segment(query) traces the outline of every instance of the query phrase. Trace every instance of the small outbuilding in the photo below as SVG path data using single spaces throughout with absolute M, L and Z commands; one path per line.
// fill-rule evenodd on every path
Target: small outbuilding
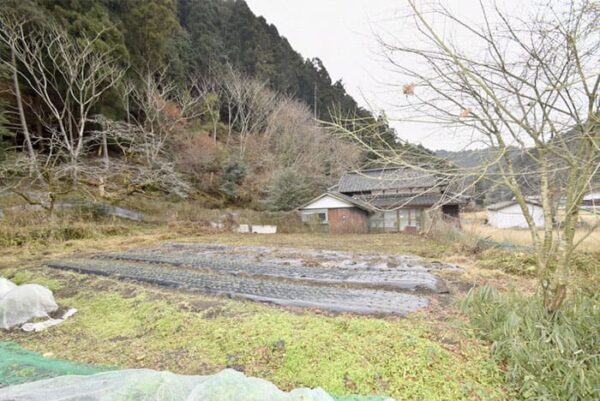
M 522 210 L 516 200 L 509 200 L 511 201 L 500 202 L 487 207 L 488 217 L 488 224 L 494 227 L 501 228 L 529 228 Z M 544 215 L 542 206 L 539 203 L 531 201 L 527 201 L 529 211 L 537 227 L 542 228 L 544 227 Z
M 596 191 L 594 191 L 589 193 L 584 196 L 581 207 L 585 210 L 596 211 L 600 210 L 600 190 Z

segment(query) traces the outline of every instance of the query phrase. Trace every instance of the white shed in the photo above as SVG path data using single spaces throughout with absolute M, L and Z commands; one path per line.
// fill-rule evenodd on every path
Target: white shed
M 501 228 L 528 228 L 527 222 L 519 204 L 515 200 L 511 201 L 502 202 L 491 205 L 487 207 L 488 215 L 488 224 L 494 227 Z M 537 227 L 544 228 L 544 218 L 543 209 L 541 205 L 537 203 L 528 201 L 527 205 Z
M 598 191 L 591 192 L 585 195 L 582 202 L 582 208 L 585 209 L 592 210 L 592 211 L 600 209 L 600 190 Z

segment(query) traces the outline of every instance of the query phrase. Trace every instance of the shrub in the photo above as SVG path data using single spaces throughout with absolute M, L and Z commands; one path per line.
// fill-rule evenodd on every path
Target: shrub
M 274 183 L 271 187 L 268 201 L 270 209 L 276 211 L 282 211 L 291 210 L 301 205 L 309 200 L 314 193 L 314 189 L 312 189 L 305 176 L 292 169 L 289 168 L 284 170 L 275 178 Z
M 234 201 L 238 200 L 240 188 L 246 177 L 247 173 L 247 166 L 241 162 L 236 160 L 232 160 L 225 166 L 222 178 L 222 182 L 220 188 L 221 191 L 229 201 Z
M 424 213 L 421 224 L 427 237 L 454 247 L 456 252 L 477 255 L 492 246 L 487 238 L 483 238 L 475 233 L 463 230 L 456 225 L 456 222 L 442 218 L 441 214 L 436 212 Z
M 521 397 L 528 400 L 563 401 L 567 400 L 590 401 L 600 399 L 600 296 L 596 294 L 592 296 L 578 293 L 565 303 L 561 311 L 554 314 L 548 314 L 543 307 L 543 300 L 539 297 L 525 297 L 514 292 L 503 294 L 491 287 L 486 286 L 472 290 L 463 305 L 470 318 L 470 322 L 477 336 L 492 343 L 492 352 L 500 366 L 505 366 L 508 382 Z
M 497 269 L 512 274 L 531 277 L 535 276 L 537 264 L 534 253 L 518 252 L 496 248 L 492 248 L 482 252 L 479 256 L 479 266 L 485 269 Z

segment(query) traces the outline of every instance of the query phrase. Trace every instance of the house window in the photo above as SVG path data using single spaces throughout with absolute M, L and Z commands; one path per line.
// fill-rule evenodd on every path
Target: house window
M 327 209 L 315 209 L 313 210 L 306 210 L 302 212 L 302 221 L 305 223 L 313 223 L 328 224 L 328 216 Z
M 421 228 L 421 209 L 413 208 L 408 209 L 400 209 L 399 212 L 399 227 L 402 232 L 408 227 L 413 227 L 419 229 Z
M 383 212 L 379 212 L 374 214 L 369 218 L 369 228 L 375 231 L 380 231 L 384 230 L 385 226 L 384 224 L 385 220 Z
M 388 231 L 397 231 L 397 223 L 398 225 L 397 216 L 397 211 L 386 211 L 384 214 L 384 228 Z

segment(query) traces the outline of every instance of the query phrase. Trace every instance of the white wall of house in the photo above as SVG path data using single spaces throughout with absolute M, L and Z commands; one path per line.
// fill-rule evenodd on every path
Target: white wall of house
M 350 208 L 355 206 L 350 203 L 343 201 L 334 197 L 329 195 L 326 195 L 322 197 L 307 205 L 301 209 L 302 211 L 307 210 L 321 209 L 340 208 Z
M 501 228 L 528 228 L 528 225 L 520 207 L 517 203 L 512 205 L 507 206 L 499 210 L 488 210 L 488 224 L 494 227 Z M 537 227 L 544 228 L 544 223 L 543 208 L 536 205 L 529 204 L 528 206 Z
M 322 196 L 300 209 L 301 220 L 306 223 L 315 221 L 319 221 L 323 224 L 328 224 L 329 217 L 328 214 L 328 209 L 351 208 L 356 207 L 352 204 L 341 200 L 328 194 Z

